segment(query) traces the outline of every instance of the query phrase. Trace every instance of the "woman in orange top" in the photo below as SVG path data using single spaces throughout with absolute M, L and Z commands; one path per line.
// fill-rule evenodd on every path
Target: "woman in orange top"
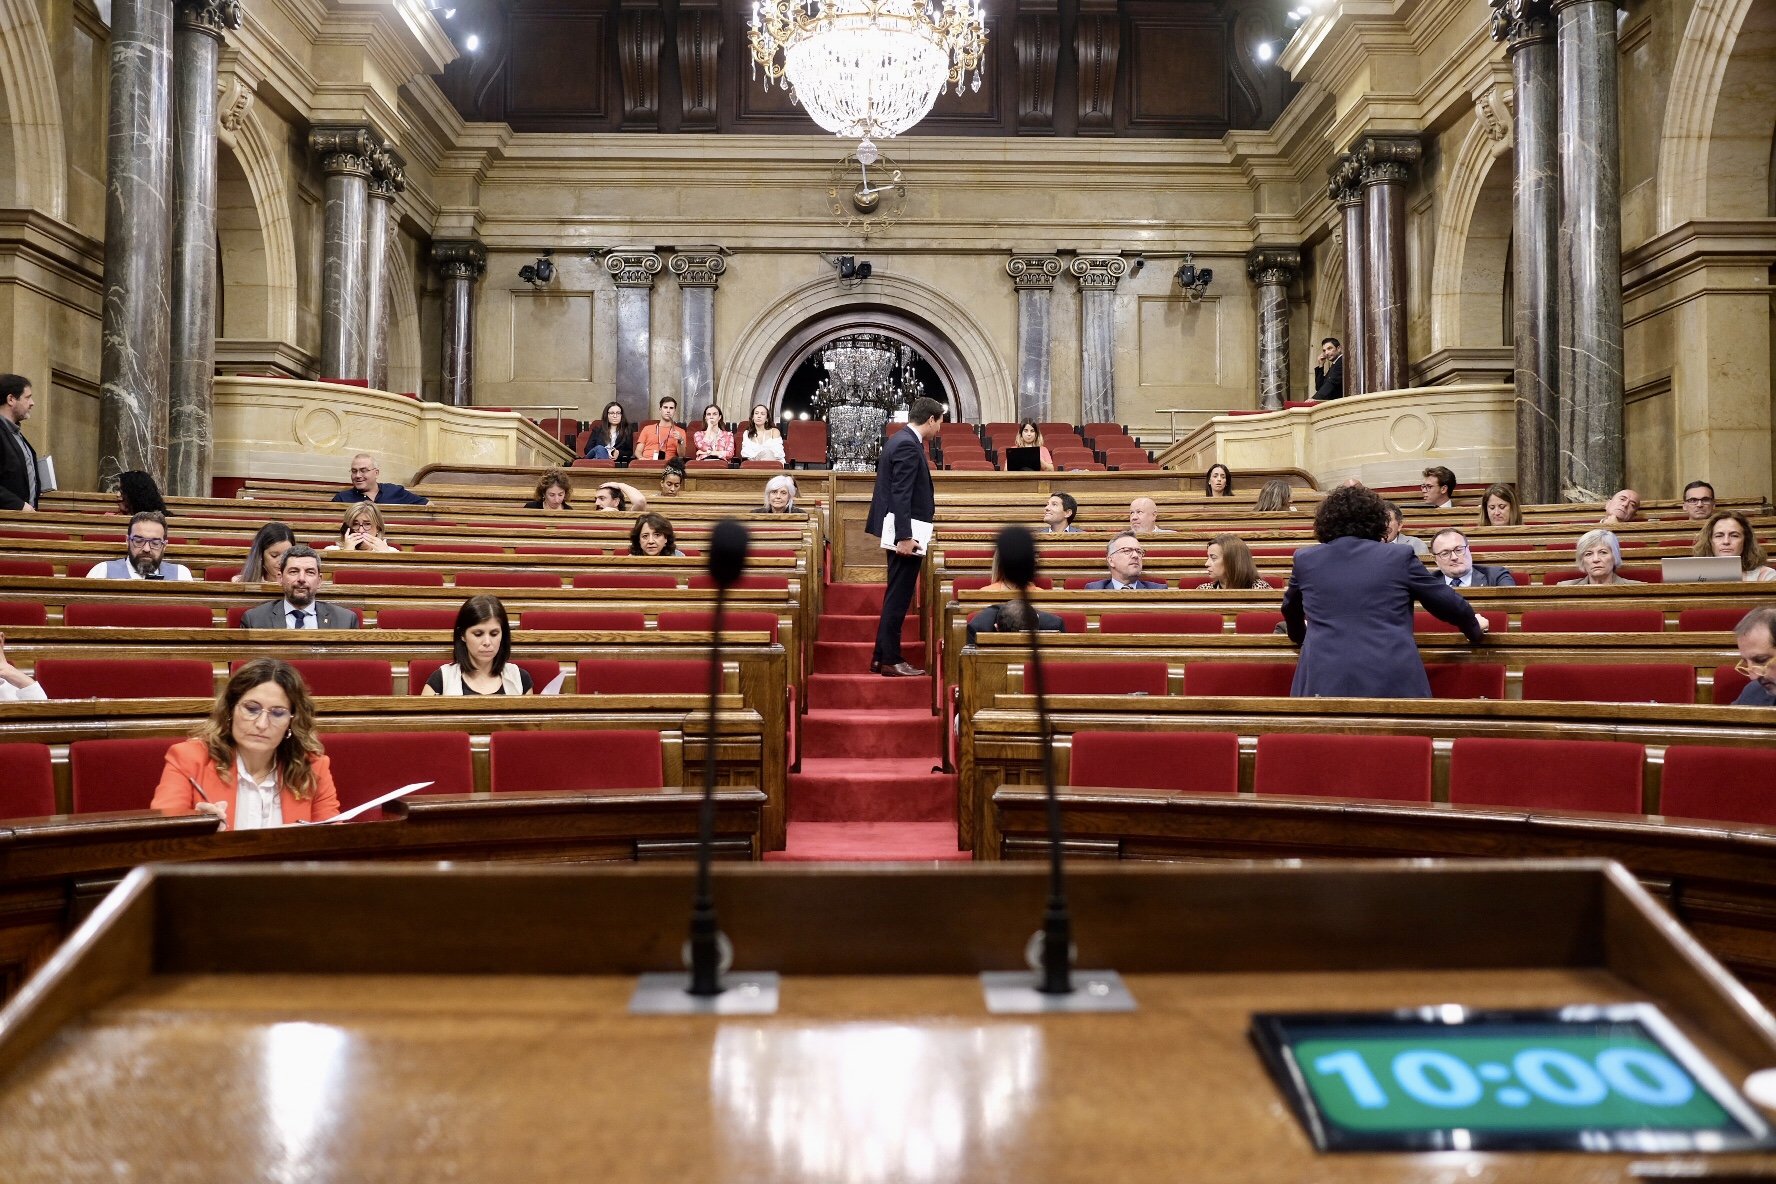
M 327 758 L 316 735 L 313 704 L 301 675 L 287 663 L 271 657 L 249 660 L 234 673 L 195 738 L 172 745 L 151 805 L 155 810 L 212 812 L 222 818 L 224 829 L 253 829 L 329 819 L 341 812 Z

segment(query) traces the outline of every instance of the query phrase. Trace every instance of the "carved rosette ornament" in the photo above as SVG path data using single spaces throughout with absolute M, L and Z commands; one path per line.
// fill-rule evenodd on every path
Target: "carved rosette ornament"
M 1012 278 L 1015 290 L 1051 290 L 1056 279 L 1062 271 L 1061 259 L 1052 255 L 1015 255 L 1006 262 L 1007 274 Z
M 391 200 L 406 189 L 403 158 L 385 145 L 371 153 L 369 159 L 370 168 L 369 195 L 373 198 Z
M 221 40 L 227 30 L 238 29 L 241 23 L 241 7 L 237 0 L 178 0 L 175 11 L 176 27 L 204 33 Z
M 1258 285 L 1289 285 L 1301 267 L 1301 254 L 1299 249 L 1279 247 L 1256 247 L 1249 251 L 1247 257 L 1247 272 L 1250 279 Z
M 1361 204 L 1362 162 L 1355 153 L 1346 152 L 1339 155 L 1328 169 L 1327 195 L 1329 200 L 1340 206 Z
M 1491 11 L 1491 35 L 1495 41 L 1506 41 L 1513 50 L 1520 45 L 1550 39 L 1555 35 L 1551 0 L 1489 0 Z
M 641 288 L 652 288 L 655 278 L 662 269 L 662 262 L 658 254 L 651 252 L 626 252 L 618 251 L 607 254 L 603 261 L 604 268 L 612 274 L 618 287 Z
M 477 279 L 484 273 L 486 266 L 486 250 L 483 244 L 476 240 L 445 240 L 433 242 L 430 251 L 430 258 L 445 279 Z
M 1411 166 L 1417 163 L 1422 156 L 1422 145 L 1416 137 L 1366 136 L 1357 145 L 1355 154 L 1362 162 L 1362 184 L 1367 185 L 1389 183 L 1403 183 L 1409 178 Z
M 725 257 L 717 253 L 675 253 L 668 266 L 681 288 L 715 288 L 727 268 Z M 624 282 L 619 274 L 618 283 Z
M 371 156 L 383 146 L 369 128 L 360 126 L 343 127 L 322 127 L 311 130 L 309 137 L 309 148 L 321 157 L 323 171 L 331 175 L 348 175 L 368 178 L 372 172 Z
M 1077 279 L 1079 287 L 1082 291 L 1103 290 L 1114 290 L 1129 270 L 1128 261 L 1119 255 L 1080 255 L 1074 258 L 1069 265 L 1069 271 Z

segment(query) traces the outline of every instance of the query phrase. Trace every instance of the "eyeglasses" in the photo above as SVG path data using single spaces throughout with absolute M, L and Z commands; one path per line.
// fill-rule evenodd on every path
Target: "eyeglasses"
M 350 469 L 350 475 L 354 476 L 363 475 L 368 475 L 376 471 L 376 467 L 354 467 Z
M 1452 560 L 1468 552 L 1469 547 L 1465 544 L 1432 552 L 1433 556 L 1440 560 Z
M 1136 547 L 1124 546 L 1113 550 L 1109 553 L 1113 556 L 1125 555 L 1142 556 L 1144 552 L 1143 548 Z
M 167 540 L 163 537 L 158 538 L 139 536 L 132 534 L 127 537 L 128 543 L 134 546 L 145 547 L 157 549 L 164 549 Z
M 1692 496 L 1683 499 L 1685 505 L 1700 505 L 1713 504 L 1716 499 L 1711 496 Z
M 1756 679 L 1760 678 L 1770 671 L 1772 666 L 1776 666 L 1776 658 L 1755 663 L 1748 659 L 1742 659 L 1734 667 L 1736 672 L 1748 678 Z
M 292 714 L 290 710 L 283 708 L 267 708 L 257 703 L 241 703 L 238 708 L 250 720 L 257 721 L 263 716 L 267 717 L 272 724 L 281 724 L 287 721 Z

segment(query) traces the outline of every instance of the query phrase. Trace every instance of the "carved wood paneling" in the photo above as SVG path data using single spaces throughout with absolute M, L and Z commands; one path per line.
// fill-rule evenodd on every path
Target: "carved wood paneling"
M 682 100 L 682 130 L 708 131 L 717 128 L 719 96 L 718 85 L 720 52 L 724 41 L 719 0 L 680 0 L 675 27 L 678 71 Z
M 609 23 L 603 14 L 583 12 L 524 12 L 512 13 L 507 22 L 508 57 L 505 118 L 516 127 L 524 126 L 539 130 L 555 130 L 563 126 L 601 126 L 610 118 L 605 54 L 599 50 L 606 45 Z
M 623 93 L 623 127 L 627 130 L 654 131 L 659 129 L 661 54 L 664 42 L 664 22 L 659 0 L 622 0 L 618 18 L 618 50 Z
M 1214 129 L 1227 127 L 1228 115 L 1224 15 L 1209 3 L 1145 4 L 1125 6 L 1128 23 L 1128 103 L 1118 122 L 1119 128 L 1162 131 L 1171 134 L 1220 134 Z
M 1078 135 L 1109 135 L 1115 132 L 1115 95 L 1121 44 L 1121 21 L 1115 0 L 1080 0 L 1074 36 L 1077 80 Z
M 1052 134 L 1055 130 L 1054 114 L 1060 45 L 1060 25 L 1058 0 L 1019 0 L 1013 46 L 1018 70 L 1017 131 L 1024 134 Z

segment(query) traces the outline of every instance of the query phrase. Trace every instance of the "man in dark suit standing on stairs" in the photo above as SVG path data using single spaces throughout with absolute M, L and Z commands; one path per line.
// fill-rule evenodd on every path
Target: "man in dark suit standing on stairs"
M 940 430 L 942 405 L 927 396 L 913 401 L 906 426 L 885 443 L 879 455 L 877 477 L 866 526 L 867 532 L 882 538 L 885 549 L 889 547 L 886 589 L 870 670 L 888 677 L 920 677 L 927 672 L 904 661 L 900 650 L 903 621 L 916 591 L 923 554 L 913 536 L 913 522 L 932 523 L 935 513 L 933 486 L 925 453 L 926 442 Z M 893 515 L 892 539 L 883 534 L 886 516 Z

